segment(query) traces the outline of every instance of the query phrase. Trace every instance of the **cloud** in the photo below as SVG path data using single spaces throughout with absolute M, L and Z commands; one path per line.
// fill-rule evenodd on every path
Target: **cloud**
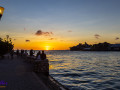
M 54 34 L 51 32 L 44 32 L 41 30 L 39 30 L 34 34 L 38 36 L 44 35 L 45 36 L 50 36 Z
M 30 40 L 25 40 L 26 42 L 30 42 Z
M 57 38 L 51 38 L 48 40 L 55 40 Z
M 99 34 L 95 34 L 94 36 L 97 40 L 98 39 L 101 37 Z
M 68 32 L 72 32 L 70 29 Z
M 120 38 L 118 37 L 116 37 L 115 40 L 119 40 Z

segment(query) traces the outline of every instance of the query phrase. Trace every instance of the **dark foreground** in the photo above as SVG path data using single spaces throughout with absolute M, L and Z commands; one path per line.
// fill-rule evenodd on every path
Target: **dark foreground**
M 37 74 L 34 72 L 33 71 L 33 64 L 27 63 L 23 61 L 25 60 L 19 57 L 18 59 L 15 55 L 13 59 L 11 59 L 6 55 L 4 59 L 0 60 L 0 90 L 27 90 L 65 90 L 61 85 L 60 87 L 59 83 L 56 83 L 58 82 L 54 80 L 51 76 L 45 77 L 45 76 L 41 74 Z

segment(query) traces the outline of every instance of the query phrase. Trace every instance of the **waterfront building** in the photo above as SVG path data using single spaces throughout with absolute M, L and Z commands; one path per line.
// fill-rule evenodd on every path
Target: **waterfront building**
M 110 44 L 109 49 L 109 50 L 120 51 L 120 44 Z
M 106 42 L 102 43 L 101 43 L 90 45 L 85 42 L 85 44 L 81 44 L 81 43 L 75 46 L 71 47 L 70 48 L 71 51 L 120 51 L 120 44 L 111 44 Z

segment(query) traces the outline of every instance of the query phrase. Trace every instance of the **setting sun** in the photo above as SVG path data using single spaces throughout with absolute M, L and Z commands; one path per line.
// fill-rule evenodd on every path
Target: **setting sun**
M 50 46 L 45 46 L 45 50 L 50 50 Z

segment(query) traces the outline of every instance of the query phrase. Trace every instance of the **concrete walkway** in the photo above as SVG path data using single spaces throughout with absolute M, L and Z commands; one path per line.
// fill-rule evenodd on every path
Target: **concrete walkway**
M 14 58 L 15 59 L 8 59 L 7 55 L 5 58 L 6 59 L 0 60 L 0 83 L 3 80 L 8 83 L 6 86 L 7 87 L 2 87 L 3 85 L 0 85 L 1 86 L 0 89 L 1 90 L 49 90 L 49 87 L 48 89 L 39 77 L 38 79 L 38 76 L 33 72 L 32 71 L 33 68 L 32 65 L 27 63 L 23 62 L 23 59 L 19 58 L 18 59 L 15 55 Z

